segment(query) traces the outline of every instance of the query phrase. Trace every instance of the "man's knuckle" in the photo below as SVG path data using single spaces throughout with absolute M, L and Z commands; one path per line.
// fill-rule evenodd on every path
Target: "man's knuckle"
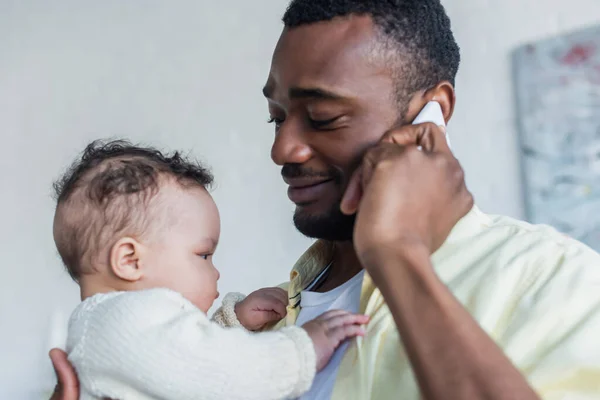
M 365 158 L 373 162 L 377 162 L 382 159 L 388 157 L 390 153 L 390 149 L 392 145 L 388 143 L 380 143 L 380 144 L 368 150 L 366 154 Z
M 425 122 L 421 125 L 427 130 L 436 130 L 440 128 L 434 123 L 429 121 L 430 122 Z
M 394 165 L 394 161 L 390 158 L 380 159 L 379 161 L 374 167 L 374 171 L 378 173 L 380 173 L 388 171 L 392 169 Z

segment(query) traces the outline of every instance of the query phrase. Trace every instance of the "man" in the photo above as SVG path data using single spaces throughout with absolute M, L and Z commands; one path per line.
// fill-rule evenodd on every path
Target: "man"
M 284 17 L 285 28 L 275 50 L 270 73 L 264 91 L 276 132 L 272 155 L 289 187 L 289 197 L 297 206 L 293 222 L 303 234 L 320 240 L 298 261 L 290 277 L 288 315 L 279 325 L 298 323 L 332 307 L 367 313 L 372 318 L 365 337 L 345 346 L 319 376 L 303 399 L 585 399 L 600 398 L 600 347 L 594 342 L 600 334 L 600 255 L 546 227 L 535 227 L 506 218 L 486 216 L 473 206 L 459 164 L 448 149 L 442 129 L 431 125 L 409 125 L 427 101 L 438 101 L 448 122 L 455 104 L 454 81 L 459 62 L 459 51 L 452 34 L 448 17 L 438 0 L 293 0 Z M 59 399 L 72 399 L 76 391 L 76 379 L 62 353 L 52 353 L 63 392 Z

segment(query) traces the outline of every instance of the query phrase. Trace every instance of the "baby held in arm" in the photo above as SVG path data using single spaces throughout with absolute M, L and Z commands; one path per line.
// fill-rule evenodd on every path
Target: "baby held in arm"
M 219 274 L 212 261 L 220 237 L 220 220 L 216 205 L 208 191 L 213 178 L 203 166 L 176 153 L 164 154 L 152 148 L 135 146 L 125 141 L 91 143 L 56 185 L 57 202 L 53 234 L 58 251 L 69 273 L 80 286 L 82 302 L 70 317 L 66 351 L 80 381 L 80 399 L 246 399 L 285 399 L 298 397 L 309 389 L 316 372 L 325 367 L 337 347 L 347 339 L 364 334 L 362 326 L 368 317 L 340 311 L 331 311 L 299 327 L 294 326 L 271 332 L 259 332 L 286 315 L 287 293 L 279 288 L 260 289 L 246 297 L 234 293 L 226 296 L 220 309 L 209 319 L 206 314 L 218 296 L 217 285 Z

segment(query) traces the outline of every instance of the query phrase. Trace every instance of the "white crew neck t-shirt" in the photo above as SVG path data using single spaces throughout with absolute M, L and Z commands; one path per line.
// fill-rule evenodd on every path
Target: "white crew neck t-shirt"
M 313 319 L 330 310 L 344 310 L 353 313 L 357 313 L 359 309 L 362 285 L 364 274 L 364 269 L 348 281 L 342 285 L 330 291 L 323 293 L 319 293 L 306 290 L 301 292 L 301 309 L 296 322 L 296 325 L 300 326 Z M 333 390 L 339 366 L 349 343 L 343 343 L 336 351 L 327 366 L 317 374 L 309 391 L 302 396 L 299 400 L 330 400 Z

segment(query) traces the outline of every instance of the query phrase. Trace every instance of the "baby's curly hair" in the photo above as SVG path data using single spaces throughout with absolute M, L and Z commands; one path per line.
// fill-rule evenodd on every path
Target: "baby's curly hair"
M 129 235 L 137 238 L 144 233 L 149 223 L 150 202 L 159 191 L 161 183 L 170 178 L 183 186 L 191 185 L 209 188 L 213 181 L 211 173 L 198 162 L 187 159 L 178 152 L 164 154 L 155 148 L 137 146 L 125 140 L 98 141 L 89 144 L 80 156 L 59 180 L 54 183 L 55 196 L 57 203 L 53 230 L 56 247 L 70 275 L 77 283 L 83 274 L 93 272 L 93 264 L 101 251 L 111 245 L 120 236 Z

